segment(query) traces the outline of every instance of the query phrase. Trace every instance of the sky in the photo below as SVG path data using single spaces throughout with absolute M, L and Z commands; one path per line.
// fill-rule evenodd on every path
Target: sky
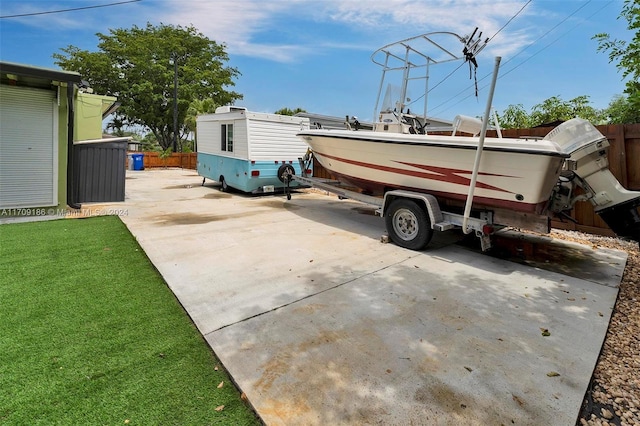
M 147 24 L 192 25 L 208 38 L 226 46 L 230 65 L 241 72 L 231 89 L 244 95 L 236 104 L 256 112 L 273 112 L 282 108 L 301 108 L 309 112 L 340 117 L 356 116 L 362 121 L 372 121 L 383 69 L 371 61 L 371 56 L 377 49 L 394 42 L 430 32 L 452 32 L 464 37 L 477 29 L 490 41 L 477 57 L 478 97 L 467 65 L 460 60 L 432 65 L 429 69 L 427 108 L 429 116 L 452 121 L 456 114 L 480 116 L 484 113 L 496 57 L 501 58 L 492 106 L 499 112 L 511 105 L 521 104 L 526 111 L 555 95 L 566 101 L 586 94 L 594 108 L 606 108 L 614 96 L 624 92 L 623 76 L 606 54 L 597 51 L 598 43 L 591 38 L 597 33 L 608 33 L 614 38 L 629 40 L 632 35 L 625 20 L 619 18 L 624 0 L 261 0 L 0 0 L 0 60 L 57 69 L 52 55 L 68 45 L 91 51 L 97 50 L 97 33 L 109 34 L 109 29 L 143 27 Z M 413 82 L 408 96 L 412 98 L 416 109 L 422 111 L 424 83 Z M 400 84 L 400 74 L 389 72 L 383 86 Z M 41 14 L 74 8 L 86 8 L 81 10 Z M 456 49 L 463 47 L 452 37 Z

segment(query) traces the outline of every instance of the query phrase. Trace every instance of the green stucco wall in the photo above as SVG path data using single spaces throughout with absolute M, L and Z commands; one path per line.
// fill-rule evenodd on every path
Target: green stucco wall
M 58 110 L 58 198 L 58 204 L 57 209 L 65 209 L 67 205 L 67 164 L 68 127 L 67 123 L 68 117 L 68 111 L 67 92 L 66 83 L 59 89 L 60 99 Z
M 80 92 L 77 95 L 75 121 L 75 129 L 74 140 L 78 141 L 98 139 L 102 138 L 102 115 L 104 108 L 109 106 L 116 101 L 115 97 L 91 94 Z

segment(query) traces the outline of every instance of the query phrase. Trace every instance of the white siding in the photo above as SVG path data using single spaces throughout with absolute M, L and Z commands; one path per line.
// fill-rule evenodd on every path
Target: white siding
M 0 85 L 0 208 L 40 207 L 57 205 L 58 173 L 58 136 L 56 92 L 52 91 Z
M 295 160 L 304 155 L 307 149 L 307 144 L 296 135 L 304 124 L 307 129 L 309 120 L 306 118 L 243 111 L 237 112 L 211 114 L 197 117 L 198 152 L 221 155 L 236 158 L 261 161 L 272 161 Z M 221 151 L 221 124 L 234 124 L 234 153 Z
M 248 154 L 249 150 L 248 146 L 247 123 L 247 119 L 239 119 L 233 121 L 234 125 L 234 158 L 249 159 Z
M 301 131 L 301 122 L 273 120 L 256 118 L 252 118 L 249 125 L 250 131 L 250 159 L 259 161 L 272 160 L 280 161 L 283 160 L 295 160 L 299 157 L 303 156 L 307 150 L 307 144 L 295 135 Z
M 210 154 L 218 154 L 221 152 L 220 147 L 220 122 L 218 121 L 203 120 L 200 116 L 197 121 L 197 148 L 198 152 Z
M 242 158 L 246 159 L 248 154 L 247 140 L 246 119 L 231 119 L 228 114 L 219 114 L 221 117 L 214 117 L 214 115 L 199 117 L 197 123 L 197 148 L 198 152 L 210 154 L 222 155 L 235 158 Z M 233 124 L 233 134 L 234 138 L 233 143 L 233 152 L 221 151 L 221 124 Z

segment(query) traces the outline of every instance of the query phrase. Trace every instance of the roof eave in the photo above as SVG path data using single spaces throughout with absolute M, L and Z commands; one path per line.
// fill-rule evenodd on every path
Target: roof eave
M 20 76 L 24 76 L 47 79 L 54 81 L 80 83 L 81 81 L 81 75 L 77 72 L 57 70 L 7 62 L 0 62 L 0 70 L 2 73 L 13 74 Z

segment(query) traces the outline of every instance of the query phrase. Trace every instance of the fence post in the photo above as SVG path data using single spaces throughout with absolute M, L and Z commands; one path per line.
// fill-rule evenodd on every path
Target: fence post
M 626 151 L 625 126 L 621 124 L 616 125 L 598 126 L 600 131 L 604 133 L 610 143 L 609 154 L 609 167 L 612 173 L 625 188 L 628 187 L 628 177 Z

